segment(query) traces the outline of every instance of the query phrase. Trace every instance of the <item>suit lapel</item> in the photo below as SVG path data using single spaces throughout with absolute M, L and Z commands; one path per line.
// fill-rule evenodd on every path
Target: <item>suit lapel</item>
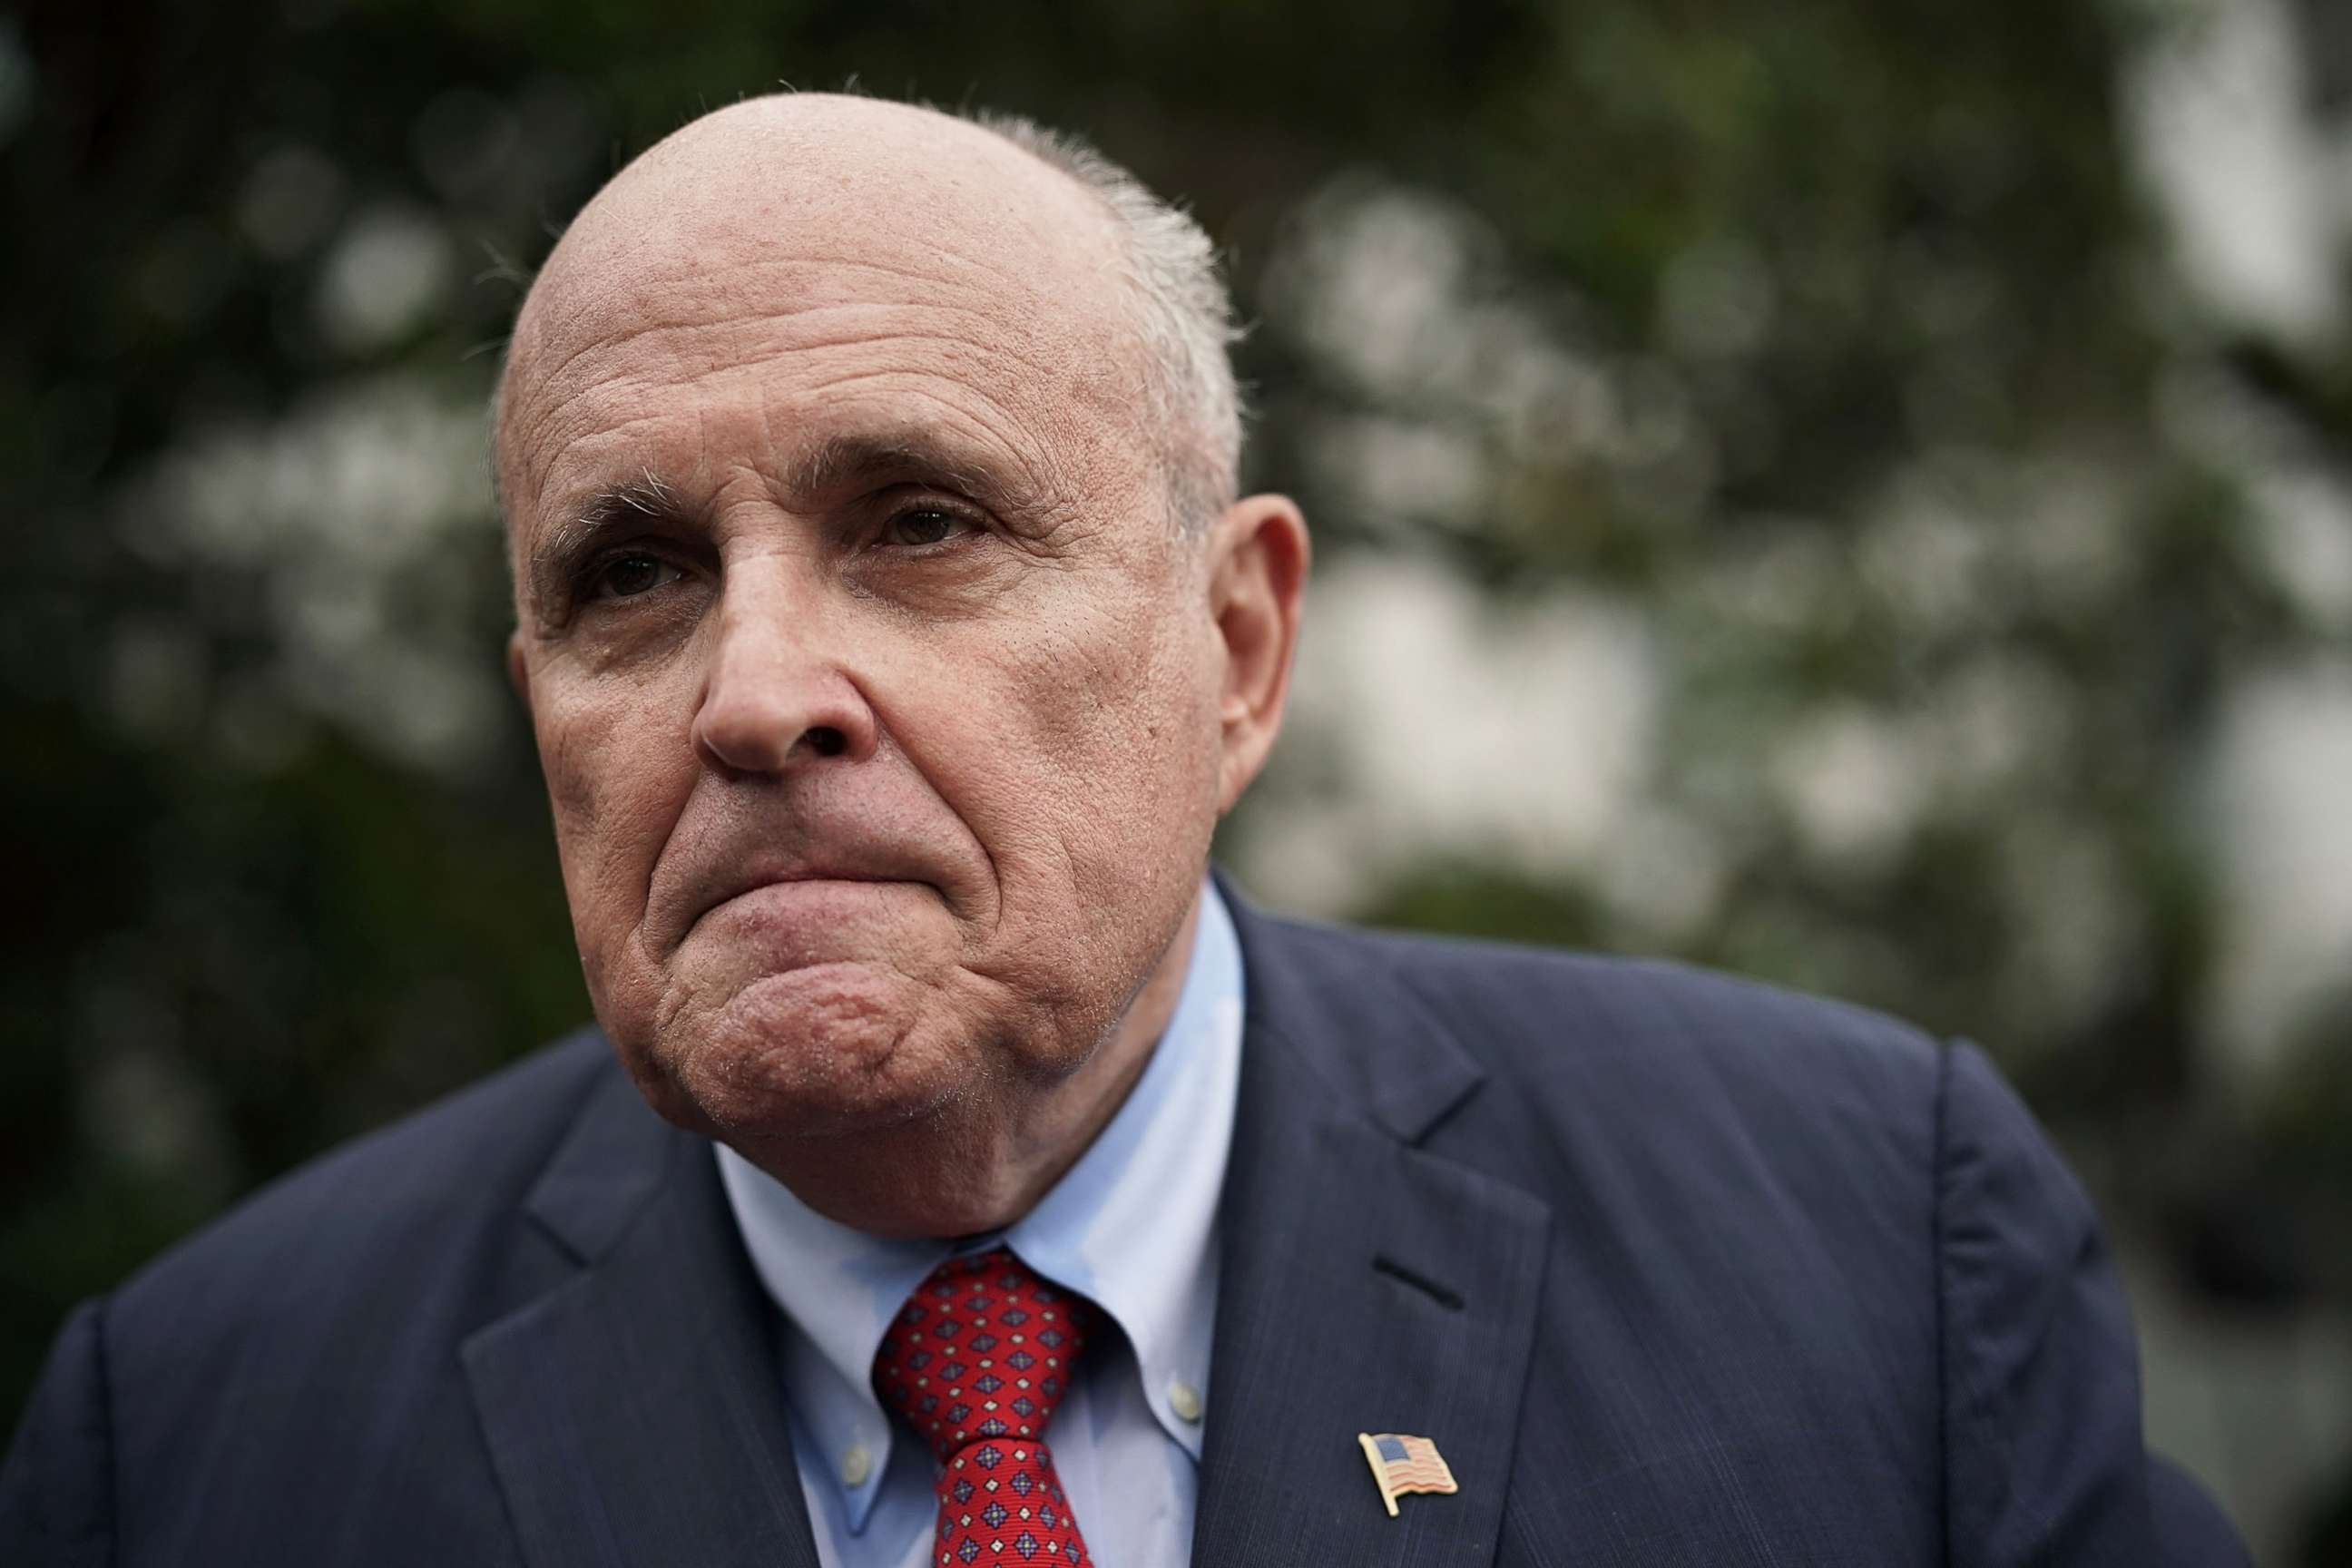
M 1243 938 L 1249 996 L 1242 1098 L 1222 1215 L 1224 1246 L 1193 1559 L 1204 1567 L 1318 1563 L 1486 1563 L 1494 1557 L 1550 1226 L 1548 1207 L 1526 1193 L 1416 1149 L 1414 1144 L 1479 1086 L 1480 1072 L 1438 1021 L 1349 939 L 1269 923 L 1229 896 Z M 1436 1442 L 1460 1485 L 1454 1497 L 1406 1497 L 1389 1519 L 1356 1437 L 1359 1431 L 1413 1433 Z
M 461 1352 L 496 1468 L 527 1561 L 537 1568 L 601 1568 L 658 1563 L 695 1563 L 699 1568 L 815 1568 L 817 1560 L 793 1457 L 765 1299 L 749 1271 L 705 1143 L 662 1124 L 617 1070 L 602 1082 L 530 1197 L 529 1212 L 579 1267 L 567 1279 L 468 1338 Z

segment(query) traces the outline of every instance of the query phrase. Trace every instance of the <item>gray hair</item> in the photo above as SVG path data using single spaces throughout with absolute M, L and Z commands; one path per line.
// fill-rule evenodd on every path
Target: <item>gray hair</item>
M 1172 525 L 1180 535 L 1199 536 L 1236 497 L 1244 407 L 1228 350 L 1242 336 L 1213 242 L 1187 210 L 1157 196 L 1136 177 L 1082 138 L 1014 115 L 981 111 L 965 117 L 1074 179 L 1106 205 L 1125 242 L 1128 286 L 1135 299 L 1148 364 L 1150 410 L 1162 436 L 1160 458 Z

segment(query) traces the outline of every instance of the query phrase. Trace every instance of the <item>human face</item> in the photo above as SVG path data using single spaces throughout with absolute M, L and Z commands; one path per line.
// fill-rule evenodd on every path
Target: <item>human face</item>
M 531 710 L 583 963 L 597 1013 L 647 1097 L 673 1121 L 738 1139 L 835 1133 L 1038 1094 L 1080 1068 L 1163 960 L 1195 897 L 1221 796 L 1220 656 L 1202 552 L 1169 528 L 1106 218 L 1068 181 L 964 126 L 951 163 L 866 126 L 834 158 L 801 142 L 790 168 L 706 142 L 658 149 L 593 203 L 551 260 L 517 327 L 499 433 L 518 592 L 513 670 Z

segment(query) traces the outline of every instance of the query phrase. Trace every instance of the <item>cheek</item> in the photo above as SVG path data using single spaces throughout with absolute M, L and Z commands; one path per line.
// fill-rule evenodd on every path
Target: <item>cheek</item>
M 1161 600 L 1140 593 L 1115 596 L 1071 595 L 1010 634 L 974 632 L 963 647 L 942 651 L 963 678 L 921 693 L 928 713 L 907 722 L 907 744 L 919 765 L 997 862 L 1008 902 L 1034 904 L 1058 900 L 1066 916 L 1072 895 L 1082 903 L 1114 900 L 1164 865 L 1190 879 L 1187 856 L 1204 847 L 1213 823 L 1217 733 L 1213 697 L 1197 634 Z
M 693 779 L 691 747 L 678 705 L 635 680 L 626 682 L 559 674 L 533 684 L 534 731 L 549 793 L 562 865 L 578 935 L 584 952 L 603 948 L 642 918 L 652 866 Z

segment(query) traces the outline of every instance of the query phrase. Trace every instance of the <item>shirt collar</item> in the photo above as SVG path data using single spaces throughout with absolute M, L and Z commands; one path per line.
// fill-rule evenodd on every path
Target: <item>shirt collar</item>
M 1217 1281 L 1214 1227 L 1238 1096 L 1244 983 L 1239 939 L 1213 883 L 1204 881 L 1192 949 L 1171 1020 L 1136 1085 L 1102 1132 L 1038 1204 L 1002 1236 L 1035 1271 L 1098 1302 L 1132 1344 L 1149 1406 L 1164 1432 L 1198 1461 Z M 885 1330 L 910 1292 L 956 1247 L 944 1242 L 873 1237 L 811 1211 L 787 1189 L 725 1145 L 715 1145 L 722 1183 L 758 1275 L 790 1322 L 782 1351 L 788 1398 L 820 1447 L 853 1530 L 862 1529 L 891 1447 L 889 1420 L 870 1389 L 870 1367 Z M 994 1237 L 968 1240 L 966 1249 L 995 1244 Z

